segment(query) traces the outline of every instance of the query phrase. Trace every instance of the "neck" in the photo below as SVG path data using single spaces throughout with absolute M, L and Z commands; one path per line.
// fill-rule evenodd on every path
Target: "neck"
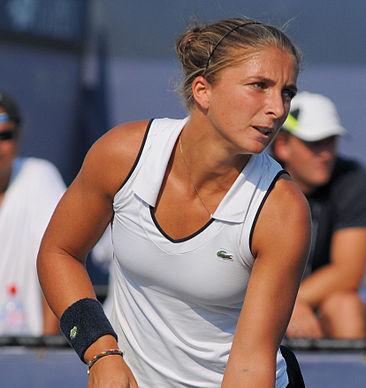
M 198 198 L 206 212 L 211 218 L 214 211 L 217 207 L 234 182 L 249 159 L 251 155 L 244 155 L 236 153 L 229 149 L 223 140 L 213 128 L 208 127 L 207 120 L 198 120 L 194 115 L 186 124 L 179 137 L 171 163 L 174 172 L 173 174 L 178 180 L 179 184 L 184 184 L 192 198 Z
M 193 116 L 185 126 L 180 136 L 180 140 L 184 154 L 184 159 L 190 170 L 191 176 L 196 185 L 197 189 L 212 183 L 219 186 L 224 190 L 228 189 L 250 159 L 250 155 L 237 154 L 225 144 L 223 140 L 210 129 L 205 121 Z
M 313 194 L 317 189 L 319 187 L 307 186 L 309 185 L 300 184 L 298 183 L 299 186 L 301 190 L 305 196 Z

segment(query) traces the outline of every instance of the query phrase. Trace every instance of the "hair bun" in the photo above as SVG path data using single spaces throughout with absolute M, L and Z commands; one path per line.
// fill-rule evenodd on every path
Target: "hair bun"
M 197 39 L 202 30 L 200 26 L 195 26 L 191 28 L 184 34 L 178 39 L 176 46 L 176 51 L 178 55 L 181 60 L 184 60 L 184 58 L 190 50 L 192 46 Z

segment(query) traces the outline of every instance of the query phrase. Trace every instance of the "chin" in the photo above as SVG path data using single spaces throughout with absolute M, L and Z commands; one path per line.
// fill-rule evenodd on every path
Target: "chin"
M 313 180 L 312 185 L 316 188 L 318 188 L 323 186 L 327 184 L 330 180 L 331 176 L 329 175 L 321 177 L 320 177 L 317 179 Z
M 241 154 L 244 155 L 257 155 L 264 151 L 265 148 L 260 149 L 256 149 L 250 148 L 252 149 L 246 149 L 241 151 Z
M 255 147 L 254 146 L 252 151 L 251 149 L 248 153 L 253 154 L 259 154 L 265 150 L 268 146 L 268 144 L 264 145 L 263 143 L 262 145 Z
M 263 143 L 259 141 L 255 141 L 247 146 L 246 149 L 246 153 L 251 154 L 258 154 L 264 151 L 268 146 L 268 142 Z

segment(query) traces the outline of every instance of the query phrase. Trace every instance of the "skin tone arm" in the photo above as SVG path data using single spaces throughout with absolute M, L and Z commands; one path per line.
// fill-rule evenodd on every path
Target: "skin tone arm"
M 98 140 L 90 150 L 78 175 L 59 203 L 47 229 L 42 242 L 37 263 L 39 277 L 44 294 L 50 306 L 59 319 L 67 307 L 78 300 L 86 297 L 95 298 L 93 287 L 85 267 L 85 257 L 101 235 L 113 216 L 112 204 L 114 195 L 119 189 L 124 179 L 128 174 L 134 162 L 148 122 L 128 124 L 122 127 L 117 127 Z M 114 387 L 138 387 L 129 368 L 120 356 L 108 356 L 100 360 L 92 367 L 89 379 L 89 387 Z M 103 336 L 91 345 L 85 353 L 85 360 L 89 361 L 93 356 L 109 348 L 118 348 L 117 344 L 113 336 Z M 107 365 L 108 370 L 102 366 Z
M 288 336 L 293 337 L 306 337 L 321 338 L 326 334 L 323 331 L 321 323 L 314 312 L 330 295 L 334 295 L 338 292 L 352 292 L 356 293 L 362 281 L 366 262 L 366 228 L 347 228 L 337 231 L 333 236 L 331 247 L 331 263 L 318 270 L 306 278 L 301 284 L 293 315 L 287 331 Z
M 273 388 L 275 385 L 276 353 L 289 321 L 306 260 L 310 237 L 310 219 L 308 206 L 303 196 L 294 184 L 286 178 L 278 180 L 262 209 L 256 225 L 253 240 L 252 248 L 255 259 L 243 307 L 237 327 L 228 363 L 225 371 L 222 388 L 238 387 L 254 387 Z M 291 204 L 291 212 L 288 205 Z
M 60 330 L 59 329 L 59 321 L 56 316 L 50 308 L 46 300 L 42 294 L 42 306 L 43 320 L 43 324 L 42 335 L 55 335 L 59 334 Z
M 331 250 L 331 263 L 312 274 L 302 282 L 299 293 L 299 299 L 310 305 L 312 307 L 316 309 L 329 294 L 339 291 L 357 291 L 362 282 L 366 261 L 366 228 L 347 228 L 335 232 L 332 239 Z

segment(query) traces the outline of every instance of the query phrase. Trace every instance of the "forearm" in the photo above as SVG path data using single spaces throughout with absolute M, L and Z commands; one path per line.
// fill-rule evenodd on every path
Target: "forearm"
M 257 356 L 252 354 L 246 356 L 242 355 L 241 357 L 237 356 L 231 356 L 228 362 L 224 377 L 222 384 L 222 388 L 241 387 L 252 387 L 275 388 L 276 359 L 274 354 L 270 355 L 261 354 Z
M 280 341 L 272 330 L 276 330 L 277 322 L 272 324 L 271 327 L 264 327 L 259 320 L 253 320 L 249 318 L 246 312 L 252 316 L 251 311 L 243 310 L 239 319 L 223 379 L 222 388 L 241 387 L 253 387 L 274 388 L 275 384 L 277 350 Z M 251 308 L 251 300 L 247 299 L 247 308 Z
M 77 301 L 86 298 L 96 298 L 93 287 L 85 267 L 81 262 L 69 255 L 65 254 L 47 252 L 41 249 L 39 254 L 37 263 L 39 279 L 45 296 L 50 306 L 59 319 L 66 309 Z M 91 360 L 93 356 L 108 349 L 115 348 L 119 348 L 116 339 L 111 335 L 103 335 L 88 347 L 84 355 L 84 360 L 87 362 Z
M 355 278 L 354 273 L 344 268 L 340 268 L 333 264 L 329 264 L 316 271 L 302 281 L 298 295 L 298 300 L 307 304 L 316 309 L 328 295 L 340 291 L 356 291 L 359 286 L 359 282 L 358 278 Z
M 59 319 L 66 308 L 78 300 L 84 298 L 96 298 L 94 289 L 84 264 L 75 258 L 65 253 L 50 251 L 41 248 L 38 256 L 37 265 L 38 274 L 43 293 L 51 309 Z
M 50 308 L 47 302 L 43 296 L 42 297 L 42 302 L 43 322 L 42 335 L 56 335 L 60 333 L 59 324 L 59 320 Z

